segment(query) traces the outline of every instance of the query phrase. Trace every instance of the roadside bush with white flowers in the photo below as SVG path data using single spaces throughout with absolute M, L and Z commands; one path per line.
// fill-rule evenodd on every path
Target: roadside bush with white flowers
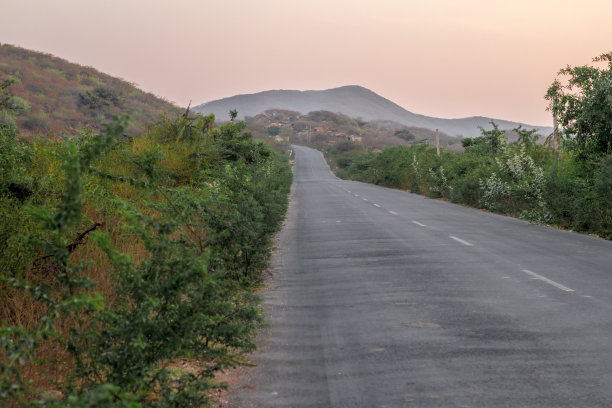
M 526 153 L 524 145 L 518 146 L 503 145 L 496 159 L 496 169 L 488 178 L 480 180 L 480 187 L 482 191 L 481 205 L 489 210 L 509 214 L 520 214 L 522 218 L 534 222 L 545 223 L 550 221 L 551 215 L 543 197 L 543 190 L 545 182 L 543 169 L 535 163 L 532 157 Z

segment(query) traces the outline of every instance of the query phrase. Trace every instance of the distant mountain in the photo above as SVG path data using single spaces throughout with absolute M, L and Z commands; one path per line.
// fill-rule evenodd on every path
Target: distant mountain
M 127 131 L 129 135 L 136 135 L 145 130 L 147 123 L 157 119 L 162 113 L 177 114 L 183 110 L 167 101 L 138 89 L 132 84 L 124 80 L 107 75 L 92 68 L 75 64 L 54 56 L 6 44 L 0 44 L 0 82 L 8 80 L 14 83 L 6 90 L 11 97 L 11 103 L 21 107 L 15 120 L 23 135 L 47 134 L 54 135 L 74 135 L 76 131 L 85 126 L 99 130 L 116 115 L 130 114 L 130 125 Z
M 241 119 L 247 116 L 254 116 L 269 109 L 282 109 L 296 111 L 304 114 L 309 112 L 323 110 L 341 113 L 353 118 L 360 118 L 367 121 L 380 120 L 394 121 L 406 126 L 430 129 L 437 129 L 451 136 L 457 136 L 472 137 L 480 135 L 478 126 L 489 128 L 489 123 L 492 119 L 503 129 L 509 129 L 517 127 L 520 123 L 478 116 L 458 119 L 445 119 L 426 116 L 413 113 L 369 90 L 360 86 L 345 86 L 327 90 L 315 91 L 273 90 L 252 94 L 238 95 L 202 104 L 192 109 L 203 114 L 213 113 L 220 120 L 227 119 L 229 110 L 236 108 Z M 552 132 L 552 128 L 546 127 L 523 125 L 526 129 L 537 128 L 542 135 L 546 136 Z

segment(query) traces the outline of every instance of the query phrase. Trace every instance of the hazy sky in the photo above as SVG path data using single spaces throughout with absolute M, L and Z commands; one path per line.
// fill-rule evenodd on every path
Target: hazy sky
M 543 96 L 561 66 L 590 63 L 592 57 L 612 50 L 612 0 L 232 0 L 0 0 L 0 42 L 46 52 L 126 79 L 144 89 L 184 106 L 191 100 L 193 105 L 232 95 L 274 89 L 322 89 L 355 84 L 364 86 L 416 113 L 442 117 L 488 116 L 550 126 L 551 121 Z

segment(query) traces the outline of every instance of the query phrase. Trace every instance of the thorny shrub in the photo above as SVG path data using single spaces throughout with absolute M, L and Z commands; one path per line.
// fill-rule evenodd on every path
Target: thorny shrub
M 40 147 L 36 142 L 31 146 L 17 139 L 12 126 L 0 126 L 0 142 L 3 146 L 0 169 L 5 177 L 0 188 L 0 205 L 4 223 L 0 238 L 0 296 L 22 296 L 25 304 L 38 310 L 27 325 L 14 318 L 24 310 L 0 311 L 4 320 L 0 329 L 0 401 L 1 405 L 65 407 L 199 407 L 209 403 L 215 372 L 242 362 L 241 352 L 253 350 L 253 335 L 262 318 L 255 292 L 271 248 L 271 237 L 278 229 L 286 209 L 291 176 L 288 160 L 252 138 L 241 123 L 230 123 L 214 129 L 214 117 L 203 117 L 186 113 L 174 121 L 164 117 L 139 138 L 125 138 L 127 118 L 119 118 L 101 134 L 86 132 L 70 140 L 55 143 L 59 148 Z M 69 369 L 64 378 L 55 378 L 52 392 L 41 390 L 23 372 L 25 366 L 50 364 L 40 352 L 42 346 L 51 343 L 63 351 Z M 26 167 L 26 173 L 37 174 L 43 165 L 53 179 L 43 182 L 23 181 L 12 169 L 17 161 Z M 87 273 L 106 264 L 102 272 L 112 280 L 113 293 L 101 293 Z M 97 246 L 107 258 L 95 264 L 74 254 L 79 246 Z M 174 369 L 172 362 L 182 357 L 203 361 L 197 373 Z M 9 187 L 18 182 L 30 189 L 23 197 Z M 137 255 L 117 249 L 127 242 L 141 252 Z M 84 209 L 100 218 L 95 220 L 84 216 Z

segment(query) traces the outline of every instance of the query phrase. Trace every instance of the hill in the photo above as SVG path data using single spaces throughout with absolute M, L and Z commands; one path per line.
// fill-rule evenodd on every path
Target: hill
M 135 135 L 144 130 L 147 123 L 157 119 L 161 113 L 178 113 L 182 110 L 171 103 L 153 95 L 140 90 L 127 81 L 104 74 L 92 68 L 82 66 L 48 54 L 32 51 L 6 44 L 0 44 L 0 81 L 11 80 L 15 83 L 8 88 L 12 104 L 19 107 L 20 113 L 17 117 L 17 123 L 23 135 L 41 134 L 58 135 L 70 134 L 84 126 L 99 129 L 115 115 L 129 114 L 131 119 L 127 134 Z
M 458 119 L 442 119 L 413 113 L 385 98 L 365 88 L 358 86 L 345 86 L 339 88 L 317 91 L 273 90 L 252 94 L 238 95 L 202 104 L 192 108 L 196 111 L 205 114 L 213 113 L 218 118 L 226 118 L 230 109 L 237 109 L 240 118 L 257 115 L 269 109 L 279 109 L 295 111 L 305 114 L 314 111 L 325 111 L 338 112 L 353 118 L 358 118 L 368 121 L 382 120 L 396 122 L 404 126 L 429 129 L 437 129 L 451 136 L 457 136 L 472 137 L 481 135 L 478 126 L 487 127 L 492 119 L 503 129 L 511 129 L 517 127 L 520 123 L 478 116 Z M 552 132 L 552 128 L 522 125 L 529 129 L 537 128 L 541 134 L 546 136 Z
M 255 138 L 266 140 L 275 140 L 282 143 L 288 142 L 302 144 L 327 145 L 333 145 L 348 141 L 357 143 L 369 149 L 379 149 L 386 146 L 409 145 L 415 143 L 422 143 L 435 144 L 435 132 L 425 128 L 408 127 L 392 121 L 366 121 L 359 119 L 353 119 L 343 114 L 326 111 L 313 111 L 303 115 L 295 111 L 272 109 L 253 116 L 246 116 L 244 120 L 248 130 L 252 132 Z M 461 149 L 460 139 L 440 133 L 440 145 L 455 150 Z

